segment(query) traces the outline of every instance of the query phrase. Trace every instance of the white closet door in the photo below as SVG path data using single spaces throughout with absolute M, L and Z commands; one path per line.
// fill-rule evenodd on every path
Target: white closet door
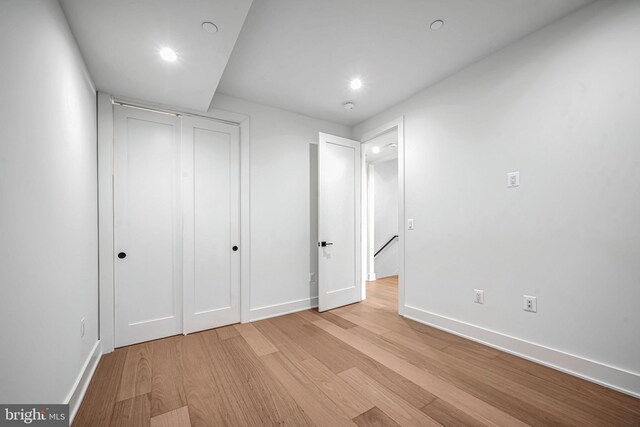
M 360 243 L 361 228 L 360 213 L 360 185 L 361 173 L 360 142 L 327 134 L 320 133 L 318 150 L 319 216 L 319 295 L 319 312 L 360 301 L 362 297 Z
M 188 333 L 240 322 L 240 280 L 239 185 L 240 181 L 239 160 L 239 127 L 201 118 L 183 117 L 184 224 L 184 332 Z
M 116 105 L 114 127 L 114 237 L 116 257 L 115 262 L 115 343 L 117 347 L 182 333 L 181 245 L 180 182 L 180 119 L 176 116 Z

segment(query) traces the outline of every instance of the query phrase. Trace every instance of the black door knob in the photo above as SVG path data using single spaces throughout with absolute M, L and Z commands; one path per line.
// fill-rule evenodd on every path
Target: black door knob
M 122 252 L 118 253 L 118 258 L 123 259 L 127 256 L 126 253 Z
M 232 249 L 233 251 L 237 251 L 238 250 L 238 246 L 233 246 Z

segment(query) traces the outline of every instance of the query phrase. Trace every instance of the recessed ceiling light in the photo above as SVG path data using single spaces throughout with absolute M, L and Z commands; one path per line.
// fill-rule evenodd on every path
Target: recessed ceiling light
M 362 86 L 362 81 L 358 78 L 356 78 L 352 80 L 350 84 L 351 89 L 356 90 L 360 89 Z
M 430 29 L 433 31 L 437 31 L 441 29 L 444 25 L 444 21 L 439 19 L 434 21 L 430 24 Z
M 377 154 L 380 153 L 381 149 L 379 148 L 381 147 L 375 146 L 373 147 L 372 148 L 372 152 L 373 154 Z
M 213 34 L 218 32 L 218 28 L 214 23 L 206 21 L 208 22 L 202 22 L 202 28 L 205 32 Z
M 343 105 L 343 107 L 347 110 L 353 110 L 355 108 L 355 104 L 352 102 L 345 102 Z
M 164 47 L 159 51 L 159 55 L 166 61 L 171 62 L 175 62 L 177 59 L 177 55 L 175 51 L 170 48 L 166 47 Z
M 399 145 L 397 143 L 393 142 L 391 143 L 390 143 L 385 147 L 391 148 L 395 148 Z

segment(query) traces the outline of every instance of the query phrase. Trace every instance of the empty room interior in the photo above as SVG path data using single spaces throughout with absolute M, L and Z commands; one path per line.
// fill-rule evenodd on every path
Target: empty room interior
M 87 426 L 640 426 L 640 0 L 0 0 L 0 425 Z

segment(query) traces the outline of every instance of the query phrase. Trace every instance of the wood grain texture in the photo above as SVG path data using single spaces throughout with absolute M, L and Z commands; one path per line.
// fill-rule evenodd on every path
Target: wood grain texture
M 154 417 L 162 414 L 182 407 L 186 407 L 187 401 L 182 382 L 183 377 L 182 366 L 176 362 L 179 357 L 179 353 L 178 346 L 180 341 L 180 337 L 172 337 L 162 340 L 158 340 L 151 343 L 155 361 L 152 365 L 151 404 L 151 416 Z
M 354 422 L 360 427 L 398 427 L 399 425 L 392 419 L 377 407 L 375 407 L 353 419 Z
M 158 416 L 152 417 L 150 421 L 150 427 L 191 427 L 188 408 L 189 407 L 185 406 L 171 411 Z
M 397 316 L 397 283 L 394 277 L 368 283 L 367 301 L 323 313 L 310 310 L 244 325 L 238 325 L 155 341 L 116 350 L 101 359 L 74 422 L 75 426 L 213 426 L 308 425 L 395 426 L 400 425 L 493 426 L 640 426 L 640 400 L 407 319 Z
M 143 394 L 125 400 L 119 401 L 115 403 L 111 420 L 109 425 L 115 427 L 150 427 L 150 411 L 151 409 L 150 394 Z
M 143 343 L 128 347 L 125 361 L 122 373 L 122 380 L 120 384 L 116 401 L 120 401 L 151 392 L 152 388 L 151 358 L 152 350 L 152 343 Z
M 254 351 L 259 356 L 263 356 L 277 351 L 277 348 L 261 333 L 257 330 L 253 324 L 249 323 L 247 324 L 236 325 L 235 327 L 242 336 L 249 344 Z

